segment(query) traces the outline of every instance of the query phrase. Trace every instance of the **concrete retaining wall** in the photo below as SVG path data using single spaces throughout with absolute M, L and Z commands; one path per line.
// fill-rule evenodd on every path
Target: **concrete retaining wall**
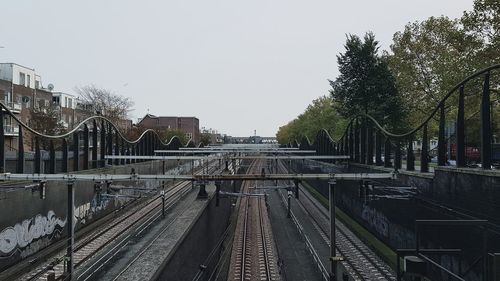
M 35 185 L 33 189 L 28 187 L 34 183 L 28 182 L 6 182 L 0 188 L 0 271 L 36 253 L 66 236 L 67 212 L 67 183 L 60 181 L 52 181 L 46 183 L 44 198 Z M 133 199 L 127 198 L 106 197 L 95 191 L 93 182 L 75 182 L 74 188 L 75 192 L 75 207 L 74 211 L 76 226 L 76 230 L 84 229 L 100 218 L 129 203 Z M 129 174 L 133 168 L 138 174 L 157 174 L 162 173 L 162 163 L 158 161 L 150 161 L 135 164 L 111 167 L 102 169 L 83 171 L 79 173 Z M 142 181 L 140 182 L 115 182 L 111 184 L 129 187 L 155 188 L 162 183 L 158 181 Z M 168 173 L 177 173 L 181 170 L 176 168 L 177 163 L 167 164 L 167 169 L 173 169 Z M 136 191 L 127 190 L 117 193 L 132 195 L 141 195 Z M 185 164 L 184 169 L 188 169 L 188 164 Z M 115 194 L 118 192 L 109 192 Z

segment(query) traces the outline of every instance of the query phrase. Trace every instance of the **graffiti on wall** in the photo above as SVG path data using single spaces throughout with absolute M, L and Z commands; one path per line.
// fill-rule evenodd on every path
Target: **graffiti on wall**
M 24 257 L 29 255 L 48 245 L 52 239 L 60 237 L 63 227 L 66 225 L 67 219 L 62 220 L 56 216 L 54 211 L 50 210 L 46 216 L 39 214 L 32 218 L 24 220 L 22 222 L 15 224 L 12 228 L 11 226 L 7 227 L 0 232 L 0 257 L 9 257 L 18 251 L 21 252 L 21 256 Z
M 104 196 L 101 194 L 96 193 L 90 201 L 79 206 L 75 207 L 74 213 L 75 219 L 75 223 L 86 224 L 91 221 L 94 217 L 96 215 L 107 209 L 111 205 L 116 207 L 122 204 L 127 199 L 112 197 Z
M 389 221 L 386 216 L 382 213 L 371 207 L 367 205 L 363 205 L 362 215 L 361 213 L 362 218 L 370 224 L 377 232 L 385 237 L 389 237 Z

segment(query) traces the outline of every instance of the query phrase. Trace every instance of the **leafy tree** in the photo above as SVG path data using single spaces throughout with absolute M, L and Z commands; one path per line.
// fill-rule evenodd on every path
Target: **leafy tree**
M 332 87 L 331 94 L 337 106 L 337 110 L 346 118 L 350 118 L 361 112 L 370 114 L 383 124 L 394 126 L 401 124 L 404 115 L 394 77 L 388 68 L 387 59 L 378 54 L 379 46 L 373 33 L 367 32 L 363 39 L 355 35 L 348 35 L 345 46 L 345 53 L 338 54 L 337 58 L 340 74 L 334 81 L 329 80 Z
M 500 48 L 500 5 L 498 0 L 474 0 L 473 11 L 466 11 L 460 20 L 466 33 L 471 35 L 481 41 L 483 47 L 480 51 L 483 57 L 487 60 L 493 61 L 498 63 L 500 54 L 499 52 Z
M 207 133 L 201 133 L 200 142 L 201 143 L 205 146 L 206 146 L 212 143 L 211 136 L 211 134 Z
M 109 90 L 99 88 L 94 85 L 88 85 L 81 87 L 76 87 L 75 90 L 86 108 L 89 109 L 89 115 L 99 114 L 106 117 L 116 124 L 120 120 L 127 119 L 127 117 L 132 110 L 134 103 L 129 98 L 116 94 Z
M 462 17 L 458 19 L 450 19 L 446 17 L 431 17 L 421 22 L 416 22 L 408 24 L 403 31 L 394 34 L 394 42 L 391 46 L 390 67 L 395 75 L 398 87 L 402 94 L 405 105 L 412 113 L 412 123 L 416 124 L 422 121 L 452 87 L 469 75 L 478 70 L 494 64 L 500 63 L 500 7 L 497 0 L 475 0 L 473 11 L 465 11 Z M 466 104 L 466 109 L 470 115 L 477 111 L 477 107 L 479 95 L 473 95 L 481 91 L 481 84 L 474 82 L 467 85 L 466 92 L 473 97 Z M 454 114 L 454 108 L 450 106 L 449 111 Z M 456 100 L 452 99 L 450 104 L 456 104 Z
M 161 130 L 157 132 L 162 140 L 163 141 L 168 143 L 174 136 L 177 136 L 183 145 L 188 144 L 186 143 L 190 140 L 188 139 L 187 139 L 186 135 L 183 131 L 175 129 L 168 129 L 164 130 Z
M 295 119 L 289 122 L 287 125 L 280 127 L 276 135 L 279 143 L 284 144 L 291 142 L 295 140 L 300 140 L 303 136 L 307 136 L 312 142 L 319 130 L 323 129 L 327 130 L 334 139 L 339 138 L 342 134 L 346 124 L 346 120 L 340 116 L 333 106 L 333 100 L 331 96 L 322 96 L 312 102 L 306 109 L 306 110 Z
M 391 46 L 392 54 L 389 58 L 390 69 L 395 75 L 398 88 L 401 93 L 402 100 L 412 117 L 409 121 L 414 126 L 421 123 L 437 105 L 444 95 L 458 82 L 486 63 L 477 61 L 477 52 L 481 47 L 481 42 L 474 36 L 466 34 L 461 28 L 459 20 L 452 20 L 446 17 L 432 17 L 424 21 L 408 24 L 404 31 L 394 34 L 394 42 Z

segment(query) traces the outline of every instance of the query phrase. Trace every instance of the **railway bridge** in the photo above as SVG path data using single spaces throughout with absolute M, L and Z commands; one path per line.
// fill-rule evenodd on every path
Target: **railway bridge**
M 68 133 L 55 136 L 39 133 L 23 123 L 2 102 L 0 114 L 0 147 L 4 147 L 4 116 L 9 115 L 19 126 L 19 146 L 16 153 L 0 152 L 0 280 L 423 280 L 499 280 L 500 264 L 500 204 L 500 174 L 496 168 L 494 104 L 491 100 L 492 85 L 498 85 L 498 64 L 478 72 L 459 82 L 436 106 L 423 123 L 406 133 L 392 133 L 370 115 L 361 114 L 350 121 L 340 139 L 335 140 L 322 129 L 312 142 L 305 137 L 287 145 L 267 144 L 239 144 L 203 147 L 190 141 L 184 146 L 176 136 L 167 142 L 148 129 L 136 140 L 127 139 L 114 124 L 102 116 L 89 117 Z M 479 101 L 479 136 L 478 155 L 467 154 L 473 144 L 467 143 L 466 100 Z M 34 153 L 24 152 L 23 137 L 34 138 Z M 455 134 L 446 137 L 446 118 L 456 120 Z M 482 89 L 475 99 L 466 90 L 478 86 Z M 437 146 L 431 150 L 428 143 L 437 138 Z M 414 149 L 415 141 L 422 144 L 418 150 Z

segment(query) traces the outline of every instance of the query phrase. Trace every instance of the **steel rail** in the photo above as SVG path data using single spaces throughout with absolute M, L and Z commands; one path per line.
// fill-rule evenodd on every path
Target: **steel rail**
M 371 265 L 374 268 L 387 280 L 395 280 L 395 277 L 385 272 L 384 268 L 380 266 L 374 258 L 369 256 L 366 252 L 366 250 L 362 249 L 354 240 L 345 230 L 341 225 L 338 221 L 336 227 L 337 233 L 337 237 L 342 238 L 337 241 L 337 249 L 343 256 L 347 257 L 345 260 L 350 267 L 353 272 L 361 278 L 365 280 L 366 273 L 362 271 L 356 263 L 351 259 L 353 253 L 348 253 L 345 248 L 345 246 L 341 248 L 342 240 L 347 241 L 361 254 L 363 258 L 367 260 Z M 297 201 L 302 210 L 304 210 L 312 220 L 312 222 L 316 224 L 317 230 L 327 237 L 329 236 L 328 231 L 325 230 L 322 225 L 318 220 L 304 205 L 299 199 Z M 313 196 L 303 189 L 299 190 L 311 203 L 324 218 L 329 219 L 329 214 L 326 214 L 323 209 L 318 206 L 314 203 Z M 288 169 L 280 161 L 280 169 L 285 171 Z M 329 241 L 325 240 L 328 245 Z M 365 267 L 369 264 L 364 264 Z
M 101 229 L 100 228 L 93 230 L 85 236 L 80 238 L 75 244 L 74 252 L 76 253 L 92 243 L 96 239 L 113 231 L 113 229 L 119 228 L 121 224 L 129 223 L 129 225 L 135 225 L 150 214 L 156 211 L 161 213 L 161 211 L 157 211 L 162 204 L 161 199 L 161 195 L 154 195 L 144 202 L 133 207 L 127 210 L 119 216 L 113 219 L 109 222 L 110 224 Z M 167 209 L 185 195 L 185 189 L 190 189 L 189 182 L 178 182 L 171 186 L 166 192 L 165 197 L 166 207 Z M 49 265 L 40 265 L 32 271 L 36 271 L 24 280 L 37 280 L 49 270 Z M 86 257 L 81 258 L 75 262 L 75 268 L 84 262 L 93 255 L 110 243 L 113 238 L 110 238 Z M 58 257 L 54 258 L 54 266 L 62 262 L 64 259 L 65 254 L 58 254 Z M 131 217 L 138 216 L 140 217 L 135 220 L 127 222 Z M 201 173 L 201 169 L 198 169 L 196 173 Z M 156 191 L 159 189 L 152 189 L 149 191 Z M 141 212 L 146 212 L 141 215 L 139 213 Z M 155 214 L 152 219 L 156 219 Z
M 257 205 L 259 216 L 260 224 L 261 240 L 263 252 L 264 261 L 267 280 L 271 280 L 270 263 L 269 259 L 269 255 L 267 247 L 269 246 L 267 243 L 266 239 L 266 235 L 265 226 L 264 227 L 265 222 L 263 216 L 262 206 L 261 199 L 257 198 L 258 203 L 258 207 Z

